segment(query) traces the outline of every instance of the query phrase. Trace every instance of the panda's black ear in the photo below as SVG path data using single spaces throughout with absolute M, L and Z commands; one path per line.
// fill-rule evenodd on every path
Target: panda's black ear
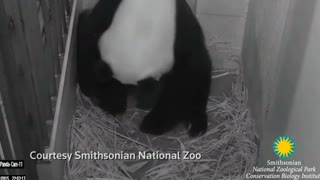
M 112 79 L 112 74 L 113 76 L 111 69 L 107 64 L 100 60 L 96 62 L 93 67 L 93 71 L 97 82 L 102 84 L 110 82 Z

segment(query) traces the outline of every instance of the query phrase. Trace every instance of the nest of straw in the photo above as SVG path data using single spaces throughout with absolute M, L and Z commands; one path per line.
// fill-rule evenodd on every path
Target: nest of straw
M 247 92 L 240 78 L 233 85 L 232 92 L 230 97 L 210 97 L 208 105 L 209 124 L 209 128 L 206 134 L 200 137 L 194 138 L 189 138 L 186 132 L 170 136 L 152 137 L 142 134 L 136 135 L 122 125 L 119 120 L 107 114 L 100 109 L 96 107 L 78 91 L 78 103 L 77 108 L 69 129 L 70 134 L 69 138 L 68 151 L 73 154 L 75 151 L 88 152 L 94 152 L 113 153 L 123 151 L 123 152 L 154 151 L 168 152 L 173 151 L 187 151 L 201 154 L 203 158 L 196 160 L 163 160 L 145 161 L 141 160 L 137 161 L 131 160 L 101 160 L 96 159 L 86 160 L 79 160 L 73 159 L 66 163 L 65 174 L 66 179 L 77 180 L 90 178 L 95 179 L 101 178 L 111 180 L 111 179 L 122 180 L 131 180 L 135 179 L 148 180 L 154 179 L 159 180 L 184 180 L 188 179 L 193 180 L 244 179 L 244 175 L 255 165 L 257 157 L 257 145 L 253 122 L 246 107 L 247 96 Z M 127 112 L 126 118 L 133 122 L 136 119 L 142 119 L 147 112 L 133 109 Z M 162 144 L 171 144 L 164 148 Z

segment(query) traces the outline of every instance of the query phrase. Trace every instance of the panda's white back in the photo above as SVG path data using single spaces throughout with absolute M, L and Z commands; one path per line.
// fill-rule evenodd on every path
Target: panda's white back
M 167 72 L 172 68 L 174 59 L 174 53 L 176 4 L 175 0 L 122 0 L 122 1 L 115 15 L 112 23 L 109 29 L 105 32 L 102 35 L 99 42 L 99 49 L 101 54 L 102 60 L 106 62 L 111 68 L 114 74 L 114 78 L 125 84 L 135 84 L 140 80 L 150 77 L 158 79 L 162 75 Z

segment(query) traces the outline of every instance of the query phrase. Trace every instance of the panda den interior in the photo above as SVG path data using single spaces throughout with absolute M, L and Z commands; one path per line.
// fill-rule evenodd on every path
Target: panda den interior
M 250 0 L 135 0 L 82 0 L 83 10 L 80 14 L 77 32 L 77 61 L 79 86 L 77 90 L 77 108 L 69 128 L 69 151 L 79 154 L 66 164 L 65 176 L 71 179 L 100 178 L 115 179 L 182 179 L 246 179 L 247 174 L 252 172 L 252 167 L 274 156 L 269 143 L 278 136 L 285 134 L 294 136 L 294 131 L 298 130 L 295 120 L 302 107 L 295 100 L 304 96 L 301 89 L 304 83 L 297 72 L 304 71 L 300 66 L 312 68 L 308 63 L 313 63 L 314 53 L 312 37 L 318 37 L 314 31 L 319 31 L 319 24 L 313 19 L 320 10 L 320 1 L 310 1 L 304 3 L 298 0 L 271 0 L 258 1 Z M 307 129 L 318 123 L 310 119 L 310 124 L 301 125 L 302 129 Z M 304 157 L 302 152 L 296 156 Z M 310 136 L 316 134 L 308 132 Z
M 71 179 L 92 178 L 135 179 L 219 179 L 227 177 L 242 177 L 256 162 L 258 149 L 254 123 L 246 106 L 247 92 L 244 86 L 240 70 L 241 62 L 240 58 L 242 34 L 244 30 L 247 1 L 240 3 L 242 8 L 240 14 L 234 18 L 238 21 L 237 37 L 228 36 L 221 39 L 211 27 L 216 27 L 218 22 L 210 23 L 216 16 L 205 13 L 215 9 L 206 9 L 207 5 L 214 6 L 210 1 L 135 0 L 117 0 L 103 1 L 83 0 L 83 9 L 79 17 L 77 31 L 77 65 L 79 86 L 77 90 L 77 106 L 70 128 L 69 151 L 78 155 L 66 164 L 66 176 Z M 231 16 L 227 15 L 222 20 L 229 20 Z

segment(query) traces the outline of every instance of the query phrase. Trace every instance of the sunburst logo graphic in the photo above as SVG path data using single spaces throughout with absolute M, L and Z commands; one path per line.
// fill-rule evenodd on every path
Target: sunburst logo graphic
M 292 156 L 295 150 L 295 144 L 293 139 L 287 136 L 279 136 L 274 142 L 274 148 L 273 146 L 274 152 L 278 157 L 283 158 L 288 158 Z

